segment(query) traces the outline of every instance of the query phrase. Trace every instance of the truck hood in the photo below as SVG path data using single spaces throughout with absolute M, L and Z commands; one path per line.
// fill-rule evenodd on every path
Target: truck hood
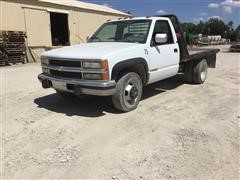
M 113 55 L 114 53 L 118 53 L 121 51 L 130 50 L 139 46 L 142 46 L 142 44 L 133 43 L 129 43 L 109 42 L 99 42 L 97 43 L 89 43 L 78 45 L 70 46 L 48 51 L 42 54 L 42 56 L 50 58 L 57 58 L 76 59 L 107 59 L 108 55 Z

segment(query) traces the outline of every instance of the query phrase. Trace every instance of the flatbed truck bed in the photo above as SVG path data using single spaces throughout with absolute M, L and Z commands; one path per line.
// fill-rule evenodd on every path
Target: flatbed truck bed
M 216 66 L 216 54 L 221 50 L 219 49 L 214 49 L 198 48 L 192 48 L 188 49 L 188 55 L 184 57 L 181 61 L 183 62 L 187 62 L 191 61 L 206 59 L 208 63 L 210 68 L 215 68 Z

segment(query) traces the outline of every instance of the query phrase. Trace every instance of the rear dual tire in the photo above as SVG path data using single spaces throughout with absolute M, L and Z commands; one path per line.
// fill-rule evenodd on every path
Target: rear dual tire
M 204 83 L 207 77 L 208 71 L 208 65 L 206 60 L 203 60 L 195 62 L 190 62 L 186 64 L 185 69 L 184 76 L 185 74 L 185 80 L 190 83 L 199 84 L 200 84 Z
M 208 71 L 208 65 L 206 60 L 203 60 L 197 63 L 196 64 L 193 69 L 193 82 L 196 84 L 200 84 L 204 83 L 207 77 Z

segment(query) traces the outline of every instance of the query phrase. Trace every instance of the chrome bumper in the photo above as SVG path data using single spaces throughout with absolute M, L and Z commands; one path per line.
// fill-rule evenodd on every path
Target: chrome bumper
M 70 92 L 73 93 L 77 95 L 83 94 L 101 96 L 109 96 L 114 94 L 116 89 L 116 82 L 114 81 L 99 81 L 81 80 L 57 78 L 45 75 L 46 74 L 41 74 L 37 77 L 42 84 L 43 88 L 53 88 L 60 91 Z

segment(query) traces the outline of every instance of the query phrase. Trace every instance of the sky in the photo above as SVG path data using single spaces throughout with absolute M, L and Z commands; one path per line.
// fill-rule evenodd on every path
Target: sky
M 81 0 L 87 2 L 94 3 L 111 7 L 118 10 L 126 12 L 126 11 L 130 11 L 133 16 L 144 16 L 162 14 L 176 14 L 179 18 L 181 22 L 189 22 L 198 23 L 200 20 L 205 21 L 212 17 L 219 18 L 226 22 L 233 21 L 236 28 L 240 23 L 240 0 Z

